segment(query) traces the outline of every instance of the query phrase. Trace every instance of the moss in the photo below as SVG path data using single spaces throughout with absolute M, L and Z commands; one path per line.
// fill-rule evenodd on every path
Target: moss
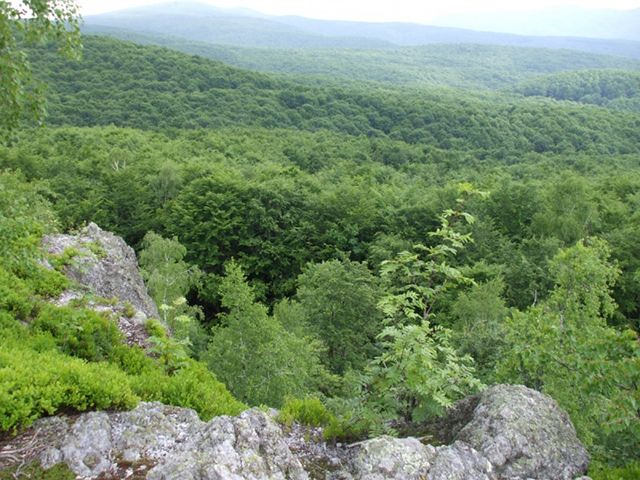
M 90 250 L 98 259 L 102 259 L 106 257 L 107 256 L 107 252 L 106 251 L 98 241 L 92 241 L 90 242 L 84 243 L 83 246 Z
M 0 480 L 11 480 L 18 478 L 46 480 L 73 480 L 77 477 L 66 465 L 62 464 L 57 465 L 48 470 L 44 470 L 37 461 L 32 463 L 18 467 L 13 467 L 4 470 L 0 470 Z
M 124 306 L 123 313 L 127 318 L 131 318 L 135 315 L 136 311 L 132 304 L 128 302 L 125 302 Z
M 61 271 L 67 266 L 72 264 L 74 258 L 78 257 L 80 255 L 80 251 L 74 247 L 67 247 L 61 254 L 55 255 L 50 255 L 50 262 L 56 271 Z

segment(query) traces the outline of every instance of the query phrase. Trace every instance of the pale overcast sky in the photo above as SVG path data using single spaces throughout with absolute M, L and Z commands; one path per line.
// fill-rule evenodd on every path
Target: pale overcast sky
M 247 7 L 267 14 L 282 15 L 288 14 L 316 18 L 373 21 L 405 21 L 425 23 L 437 17 L 451 14 L 500 11 L 535 10 L 569 5 L 590 8 L 631 9 L 640 7 L 640 0 L 517 0 L 485 0 L 481 2 L 477 0 L 452 0 L 440 1 L 418 0 L 394 0 L 390 1 L 374 0 L 211 0 L 205 2 L 221 7 Z M 82 9 L 84 15 L 88 15 L 143 5 L 166 3 L 161 0 L 76 0 Z

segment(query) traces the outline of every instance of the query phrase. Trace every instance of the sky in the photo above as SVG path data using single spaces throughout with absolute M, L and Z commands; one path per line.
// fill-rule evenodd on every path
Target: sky
M 578 6 L 588 8 L 600 8 L 626 10 L 640 7 L 640 0 L 486 0 L 449 0 L 445 1 L 411 0 L 376 1 L 372 0 L 319 0 L 315 1 L 291 0 L 199 0 L 220 7 L 231 8 L 244 7 L 275 15 L 297 15 L 314 18 L 340 20 L 381 21 L 405 21 L 419 23 L 426 23 L 442 16 L 473 13 L 479 12 L 537 10 L 562 6 Z M 167 3 L 163 0 L 76 0 L 81 7 L 84 16 L 143 5 Z

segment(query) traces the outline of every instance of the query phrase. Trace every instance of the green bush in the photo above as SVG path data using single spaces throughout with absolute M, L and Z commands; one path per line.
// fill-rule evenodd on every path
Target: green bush
M 589 474 L 593 480 L 636 480 L 640 478 L 640 461 L 636 461 L 623 467 L 615 468 L 609 467 L 605 465 L 597 463 L 592 464 Z
M 34 303 L 32 299 L 32 293 L 25 283 L 14 275 L 0 267 L 0 310 L 4 310 L 18 319 L 25 320 L 31 315 L 34 307 Z
M 185 365 L 171 376 L 166 375 L 162 370 L 149 371 L 144 375 L 137 376 L 134 382 L 134 389 L 141 398 L 147 401 L 159 401 L 163 403 L 194 409 L 203 420 L 208 420 L 215 416 L 222 415 L 237 415 L 248 407 L 235 399 L 222 383 L 202 364 L 196 361 L 188 360 Z
M 126 374 L 114 366 L 104 363 L 88 363 L 80 359 L 72 358 L 53 350 L 39 352 L 21 345 L 16 341 L 10 339 L 0 346 L 0 431 L 14 431 L 18 428 L 26 426 L 43 415 L 51 415 L 63 410 L 83 411 L 97 409 L 129 409 L 136 405 L 138 398 L 133 392 Z
M 42 309 L 33 323 L 33 328 L 51 333 L 62 351 L 70 355 L 92 361 L 109 360 L 115 348 L 122 343 L 122 335 L 113 321 L 91 310 L 66 307 L 58 307 L 51 305 L 44 305 Z
M 302 399 L 291 398 L 286 400 L 277 419 L 284 424 L 289 426 L 296 422 L 306 425 L 315 427 L 328 425 L 336 419 L 326 408 L 319 398 L 315 397 L 309 397 Z
M 47 269 L 43 267 L 39 267 L 33 271 L 26 281 L 28 285 L 32 288 L 35 294 L 45 298 L 54 298 L 59 296 L 63 291 L 69 287 L 69 281 L 64 275 L 57 271 Z

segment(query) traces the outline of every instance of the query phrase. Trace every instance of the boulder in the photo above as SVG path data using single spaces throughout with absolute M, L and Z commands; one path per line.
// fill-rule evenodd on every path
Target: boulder
M 67 265 L 63 267 L 64 272 L 68 277 L 94 294 L 107 299 L 116 299 L 123 303 L 128 303 L 147 317 L 160 318 L 155 304 L 148 294 L 138 268 L 138 264 L 134 250 L 125 243 L 123 239 L 109 232 L 102 230 L 95 223 L 91 223 L 76 235 L 57 234 L 45 236 L 43 240 L 43 246 L 48 253 L 54 255 L 62 255 L 67 249 L 74 249 L 80 253 Z
M 463 442 L 481 453 L 493 466 L 499 479 L 530 479 L 568 480 L 579 476 L 586 472 L 590 460 L 586 450 L 577 437 L 576 432 L 568 416 L 553 399 L 541 393 L 523 386 L 511 385 L 497 385 L 489 388 L 479 395 L 463 400 L 450 411 L 447 420 L 452 428 L 450 434 L 455 440 Z
M 256 409 L 249 410 L 236 417 L 220 416 L 206 423 L 201 421 L 192 410 L 167 406 L 159 403 L 142 403 L 131 412 L 117 413 L 94 412 L 81 415 L 74 421 L 57 418 L 40 421 L 37 428 L 45 431 L 54 426 L 58 433 L 54 441 L 40 454 L 40 461 L 45 469 L 63 461 L 79 476 L 87 478 L 125 478 L 135 476 L 152 480 L 187 479 L 210 480 L 257 480 L 261 479 L 280 480 L 307 480 L 308 476 L 285 442 L 281 428 L 268 414 Z
M 52 302 L 59 306 L 80 302 L 86 307 L 108 316 L 116 322 L 127 344 L 140 346 L 145 349 L 149 347 L 149 335 L 145 326 L 146 322 L 149 318 L 160 319 L 155 303 L 148 294 L 139 270 L 135 252 L 121 238 L 101 229 L 96 224 L 92 223 L 75 235 L 64 234 L 48 235 L 43 238 L 43 247 L 48 254 L 54 257 L 62 257 L 69 252 L 73 252 L 61 267 L 62 271 L 74 284 L 71 289 L 65 292 Z
M 316 428 L 307 436 L 302 425 L 284 429 L 277 423 L 275 413 L 252 409 L 234 417 L 222 416 L 203 423 L 192 410 L 155 403 L 142 403 L 130 412 L 96 412 L 40 420 L 14 443 L 32 445 L 34 435 L 39 437 L 38 458 L 45 468 L 64 462 L 79 478 L 164 480 L 173 479 L 222 480 L 305 480 L 558 480 L 585 479 L 589 458 L 566 415 L 550 397 L 522 386 L 498 385 L 460 402 L 450 411 L 443 424 L 450 428 L 451 444 L 436 447 L 424 444 L 416 438 L 396 438 L 384 436 L 348 445 L 327 445 Z

